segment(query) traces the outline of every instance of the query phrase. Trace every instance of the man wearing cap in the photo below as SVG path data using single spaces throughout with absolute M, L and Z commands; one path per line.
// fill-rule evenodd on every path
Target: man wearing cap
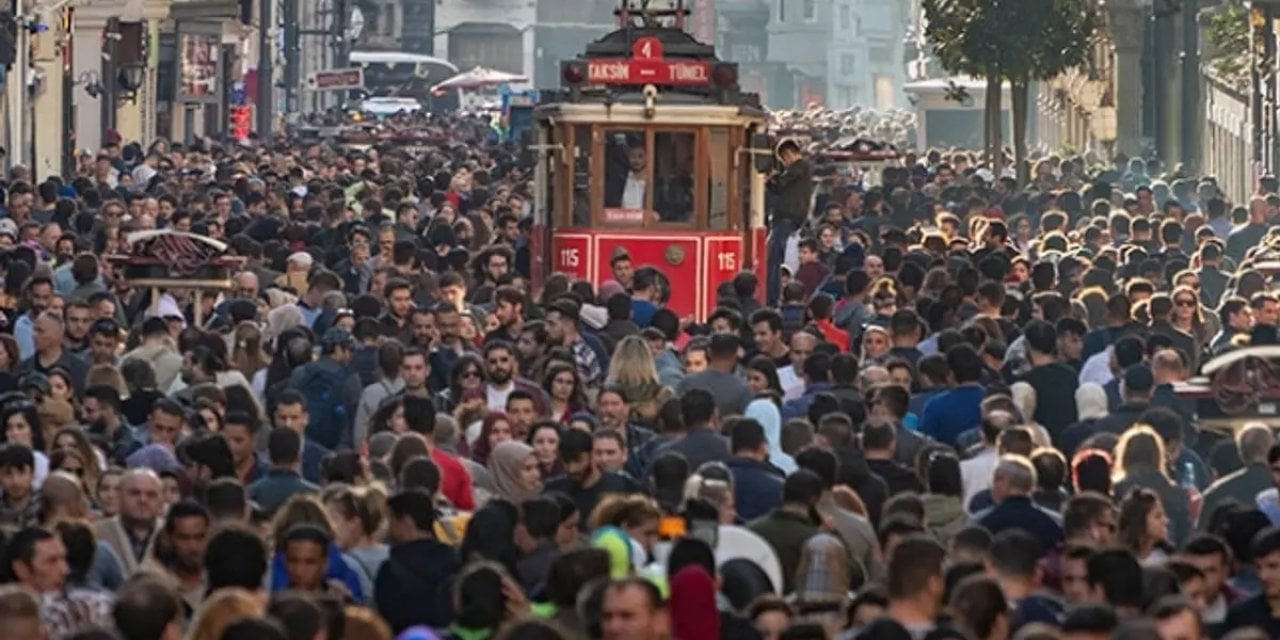
M 357 345 L 352 334 L 340 327 L 331 327 L 322 336 L 320 358 L 293 371 L 287 386 L 302 393 L 307 400 L 310 418 L 306 430 L 306 437 L 331 450 L 343 446 L 352 447 L 353 423 L 363 388 L 358 374 L 349 367 Z

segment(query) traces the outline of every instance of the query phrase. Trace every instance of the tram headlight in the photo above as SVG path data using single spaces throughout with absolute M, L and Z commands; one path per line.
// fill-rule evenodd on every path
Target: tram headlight
M 712 80 L 715 85 L 722 89 L 730 88 L 736 85 L 738 80 L 738 72 L 737 65 L 730 63 L 720 63 L 715 65 L 712 71 Z
M 585 70 L 583 65 L 575 63 L 566 63 L 562 69 L 562 79 L 565 84 L 569 86 L 576 86 L 582 83 L 585 79 Z

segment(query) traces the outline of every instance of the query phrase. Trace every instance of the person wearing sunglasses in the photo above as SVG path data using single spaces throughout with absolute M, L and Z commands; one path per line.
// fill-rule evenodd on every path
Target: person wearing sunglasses
M 1193 373 L 1199 370 L 1200 354 L 1200 342 L 1191 334 L 1184 331 L 1173 324 L 1175 297 L 1165 293 L 1157 293 L 1150 298 L 1148 308 L 1150 319 L 1150 330 L 1153 335 L 1162 335 L 1168 337 L 1173 347 L 1179 350 L 1187 358 L 1188 370 Z M 1187 298 L 1189 294 L 1179 294 L 1178 298 Z

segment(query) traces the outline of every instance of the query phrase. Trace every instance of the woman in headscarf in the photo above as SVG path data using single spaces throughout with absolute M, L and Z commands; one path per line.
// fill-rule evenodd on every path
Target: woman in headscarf
M 1108 414 L 1108 404 L 1106 392 L 1102 386 L 1091 382 L 1080 384 L 1075 393 L 1075 398 L 1077 407 L 1078 421 L 1070 426 L 1059 435 L 1054 444 L 1066 455 L 1071 455 L 1077 450 L 1084 439 L 1096 432 L 1095 424 L 1100 419 Z
M 671 578 L 669 607 L 671 611 L 672 635 L 676 640 L 703 640 L 721 638 L 721 620 L 716 600 L 716 588 L 714 578 L 702 566 L 687 566 L 680 570 Z
M 527 444 L 514 440 L 500 442 L 493 450 L 488 459 L 487 466 L 492 478 L 495 496 L 509 501 L 517 505 L 539 496 L 541 489 L 541 471 L 533 448 Z
M 832 636 L 837 635 L 842 628 L 845 607 L 848 603 L 851 572 L 846 548 L 837 536 L 829 533 L 819 533 L 805 542 L 795 576 L 796 589 L 793 595 L 793 606 L 799 615 L 797 620 L 822 624 Z
M 782 421 L 780 411 L 778 407 L 770 397 L 762 397 L 749 402 L 745 413 L 745 417 L 756 420 L 763 428 L 765 436 L 769 446 L 769 455 L 768 462 L 789 475 L 797 469 L 794 459 L 783 451 L 781 441 L 781 429 Z

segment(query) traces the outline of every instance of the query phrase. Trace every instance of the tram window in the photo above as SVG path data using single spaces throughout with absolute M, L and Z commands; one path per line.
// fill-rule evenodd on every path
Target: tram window
M 574 130 L 572 205 L 572 225 L 579 227 L 585 227 L 590 226 L 591 195 L 591 169 L 592 131 L 590 126 L 584 125 L 577 125 Z
M 731 169 L 730 157 L 729 130 L 722 128 L 712 128 L 709 132 L 708 141 L 709 175 L 708 204 L 709 228 L 713 230 L 723 230 L 729 227 L 728 212 L 729 188 L 729 177 Z
M 653 164 L 655 209 L 660 221 L 685 223 L 693 220 L 694 208 L 695 139 L 695 134 L 688 132 L 658 133 L 654 136 L 654 160 Z
M 642 131 L 614 131 L 609 133 L 605 141 L 605 184 L 604 205 L 605 209 L 618 209 L 635 211 L 639 221 L 643 219 L 639 212 L 648 208 L 648 164 L 645 135 Z M 606 220 L 618 220 L 606 216 Z

